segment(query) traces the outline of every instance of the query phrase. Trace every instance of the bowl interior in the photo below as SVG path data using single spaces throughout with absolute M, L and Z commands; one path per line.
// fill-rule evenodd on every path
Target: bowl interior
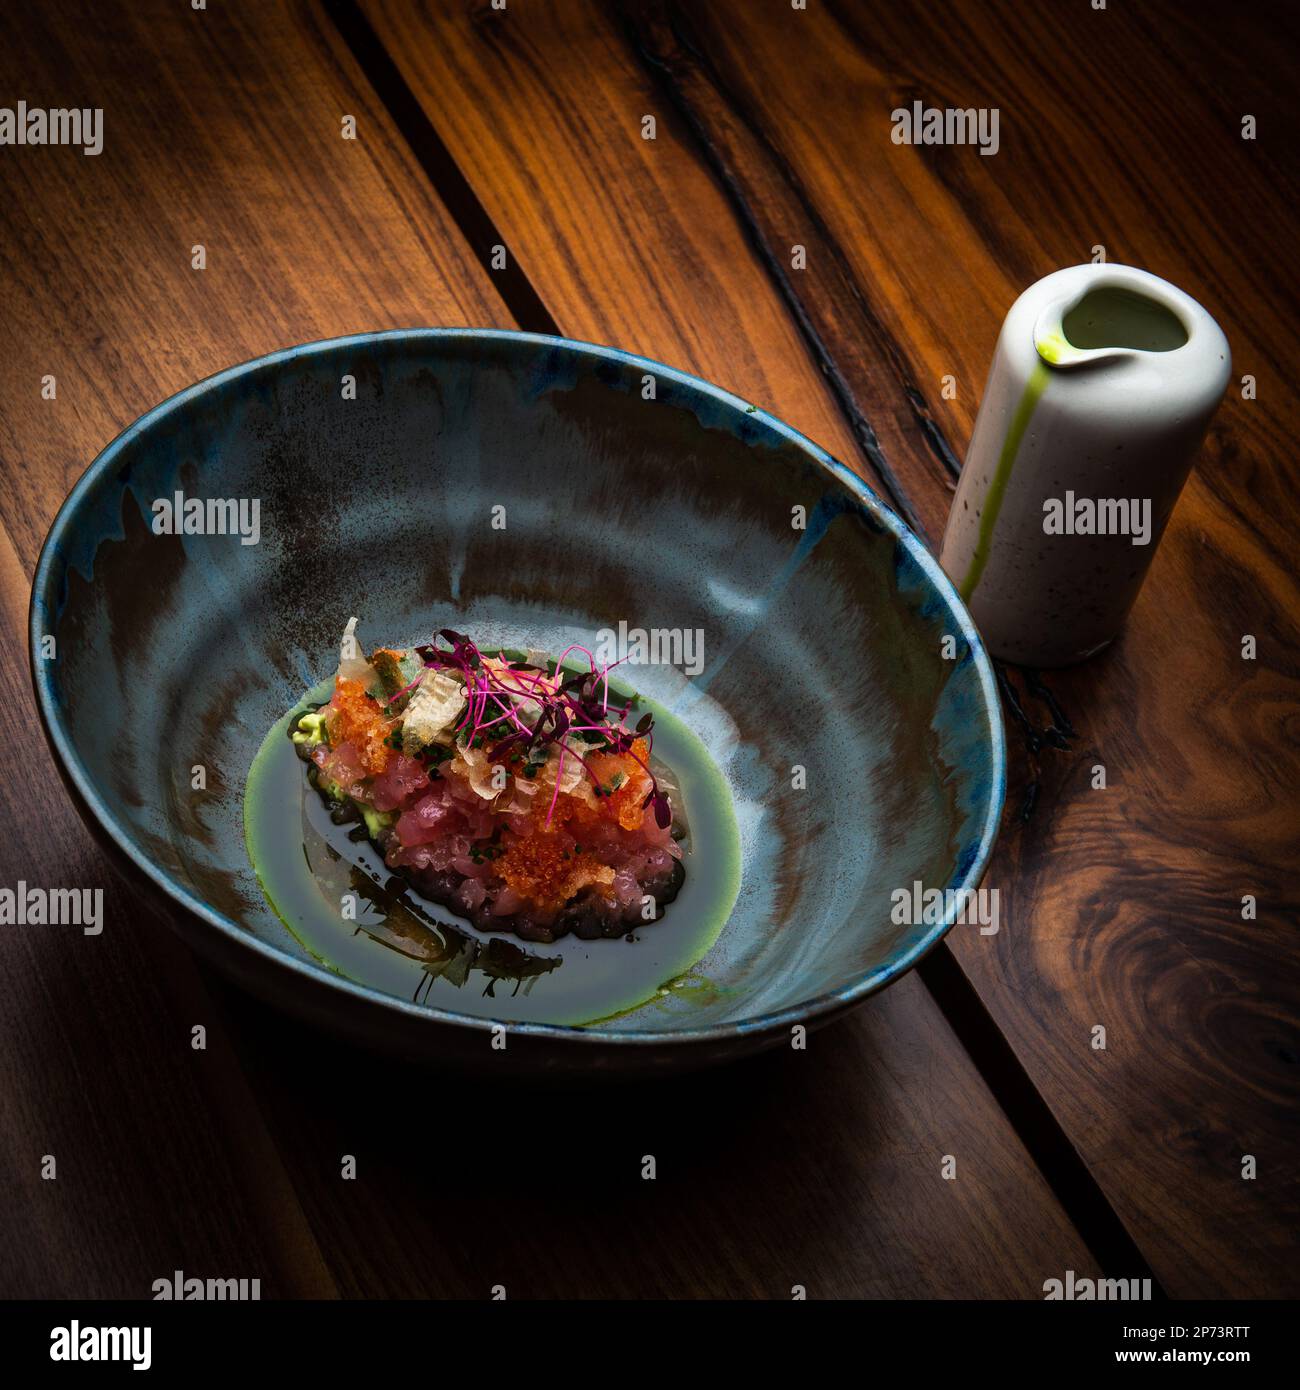
M 669 663 L 625 667 L 626 681 L 675 711 L 705 742 L 733 791 L 742 838 L 741 890 L 731 919 L 699 970 L 712 987 L 617 1020 L 616 1031 L 709 1029 L 866 992 L 903 970 L 947 925 L 893 921 L 895 890 L 970 885 L 980 874 L 1003 798 L 1002 734 L 988 665 L 967 616 L 921 545 L 845 470 L 764 412 L 679 372 L 610 350 L 517 334 L 434 330 L 366 336 L 296 349 L 221 374 L 162 405 L 115 441 L 77 487 L 53 528 L 33 591 L 33 643 L 53 634 L 57 659 L 35 661 L 37 692 L 55 744 L 91 809 L 127 852 L 180 902 L 199 909 L 198 930 L 239 935 L 273 968 L 287 957 L 320 971 L 268 908 L 246 858 L 241 813 L 245 774 L 268 727 L 335 665 L 338 635 L 352 613 L 373 642 L 424 640 L 446 625 L 512 645 L 557 650 L 606 628 L 700 634 L 703 654 L 691 676 Z M 154 502 L 183 497 L 257 500 L 259 536 L 154 534 Z

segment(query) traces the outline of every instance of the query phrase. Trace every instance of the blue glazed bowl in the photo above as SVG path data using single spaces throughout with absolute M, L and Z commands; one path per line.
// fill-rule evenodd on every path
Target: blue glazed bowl
M 267 729 L 335 664 L 340 627 L 355 612 L 375 640 L 447 626 L 517 631 L 523 645 L 555 650 L 607 627 L 701 629 L 708 663 L 690 684 L 673 668 L 638 667 L 634 683 L 679 714 L 708 744 L 735 797 L 742 834 L 741 890 L 729 922 L 698 970 L 714 986 L 591 1028 L 512 1024 L 505 1055 L 519 1071 L 596 1075 L 700 1066 L 788 1040 L 793 1024 L 821 1025 L 911 968 L 952 926 L 954 899 L 937 922 L 895 922 L 898 890 L 974 888 L 989 856 L 1004 797 L 1004 739 L 992 670 L 967 612 L 924 547 L 855 475 L 780 421 L 705 381 L 622 351 L 536 335 L 484 330 L 413 330 L 356 336 L 294 348 L 231 369 L 189 388 L 146 414 L 98 456 L 58 513 L 36 568 L 30 613 L 34 688 L 45 730 L 75 802 L 125 875 L 164 903 L 180 936 L 254 993 L 357 1040 L 430 1061 L 487 1062 L 493 1022 L 401 1000 L 328 971 L 298 946 L 263 899 L 245 851 L 241 807 L 247 769 Z M 260 538 L 153 534 L 154 500 L 185 497 L 260 499 Z M 208 769 L 202 796 L 190 787 L 194 764 Z M 506 530 L 488 525 L 494 507 L 505 507 Z

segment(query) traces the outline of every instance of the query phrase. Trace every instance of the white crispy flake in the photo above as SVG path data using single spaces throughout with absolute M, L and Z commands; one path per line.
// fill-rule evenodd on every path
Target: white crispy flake
M 338 672 L 339 679 L 359 681 L 368 686 L 377 681 L 377 673 L 361 653 L 360 643 L 356 633 L 358 620 L 354 615 L 349 621 L 340 642 L 340 662 Z
M 463 684 L 447 671 L 433 669 L 427 670 L 412 695 L 402 717 L 403 749 L 410 756 L 418 749 L 432 743 L 449 742 L 451 734 L 465 707 L 466 703 Z
M 567 794 L 572 793 L 583 784 L 586 774 L 579 756 L 587 753 L 589 746 L 582 738 L 571 736 L 566 739 L 567 749 L 563 759 L 563 766 L 560 772 L 560 791 Z M 559 767 L 559 749 L 551 753 L 552 770 L 550 776 L 553 781 L 555 769 Z
M 483 657 L 483 666 L 511 691 L 516 712 L 522 721 L 533 726 L 542 713 L 542 705 L 527 694 L 531 683 L 513 670 L 507 662 L 492 657 Z M 548 680 L 542 677 L 548 691 L 553 691 L 559 684 L 558 680 Z M 529 675 L 536 676 L 537 672 Z
M 458 745 L 456 755 L 457 761 L 465 765 L 465 776 L 472 790 L 484 800 L 495 800 L 503 789 L 496 786 L 494 782 L 494 769 L 485 750 Z

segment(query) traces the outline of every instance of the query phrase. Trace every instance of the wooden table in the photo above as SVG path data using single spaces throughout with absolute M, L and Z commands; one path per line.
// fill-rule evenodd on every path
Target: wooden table
M 145 1297 L 159 1276 L 260 1277 L 264 1296 L 655 1296 L 1030 1297 L 1063 1273 L 1150 1276 L 1169 1297 L 1291 1295 L 1300 1291 L 1297 1125 L 1300 726 L 1294 385 L 1287 377 L 1294 325 L 1294 8 L 1066 3 L 855 4 L 842 0 L 597 4 L 595 0 L 212 4 L 53 2 L 0 16 L 4 100 L 104 108 L 104 151 L 0 147 L 0 598 L 0 718 L 7 761 L 2 882 L 105 887 L 108 924 L 98 939 L 51 929 L 0 928 L 0 1293 Z M 25 655 L 29 577 L 55 509 L 97 451 L 150 405 L 217 369 L 288 344 L 360 330 L 431 324 L 516 326 L 626 347 L 693 371 L 766 406 L 852 465 L 936 545 L 1003 313 L 1023 286 L 1097 248 L 1183 285 L 1218 317 L 1234 349 L 1234 381 L 1121 642 L 1100 658 L 1067 672 L 1002 671 L 1013 785 L 988 883 L 1002 892 L 1003 929 L 992 938 L 958 928 L 918 971 L 815 1040 L 817 1067 L 777 1055 L 677 1084 L 599 1098 L 473 1089 L 348 1053 L 241 997 L 189 957 L 151 910 L 116 883 L 63 795 L 36 724 Z M 1000 151 L 893 144 L 889 112 L 910 103 L 999 108 Z

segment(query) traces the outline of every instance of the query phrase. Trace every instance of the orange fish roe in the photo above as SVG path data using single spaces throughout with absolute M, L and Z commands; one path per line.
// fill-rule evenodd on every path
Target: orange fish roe
M 614 870 L 593 860 L 588 856 L 568 854 L 560 837 L 552 831 L 537 827 L 532 834 L 511 846 L 494 867 L 513 891 L 547 911 L 556 911 L 576 894 L 589 885 L 610 884 L 614 879 Z
M 580 824 L 592 824 L 600 820 L 616 819 L 622 828 L 630 831 L 640 829 L 646 812 L 642 804 L 652 784 L 649 777 L 637 759 L 648 762 L 648 745 L 644 739 L 636 739 L 629 754 L 597 753 L 586 758 L 588 765 L 602 787 L 609 787 L 621 773 L 623 781 L 617 789 L 598 798 L 596 808 L 591 808 L 574 798 L 561 798 L 578 802 L 572 818 Z
M 395 752 L 385 741 L 390 733 L 392 722 L 384 716 L 377 701 L 366 693 L 363 682 L 340 678 L 336 682 L 329 719 L 330 741 L 335 746 L 345 741 L 355 745 L 362 766 L 369 775 L 376 775 L 385 771 Z
M 642 803 L 650 786 L 650 778 L 631 755 L 600 753 L 588 756 L 587 764 L 602 786 L 608 786 L 620 772 L 625 780 L 615 792 L 598 797 L 594 806 L 574 794 L 561 794 L 557 799 L 549 828 L 545 822 L 545 807 L 535 810 L 530 833 L 512 846 L 495 866 L 510 888 L 539 907 L 549 911 L 555 911 L 585 887 L 613 883 L 614 870 L 593 860 L 588 854 L 568 853 L 569 837 L 555 833 L 562 827 L 580 842 L 598 825 L 616 821 L 626 831 L 640 828 L 644 815 Z M 649 750 L 645 741 L 638 739 L 631 750 L 644 760 Z M 542 797 L 549 807 L 549 797 Z

